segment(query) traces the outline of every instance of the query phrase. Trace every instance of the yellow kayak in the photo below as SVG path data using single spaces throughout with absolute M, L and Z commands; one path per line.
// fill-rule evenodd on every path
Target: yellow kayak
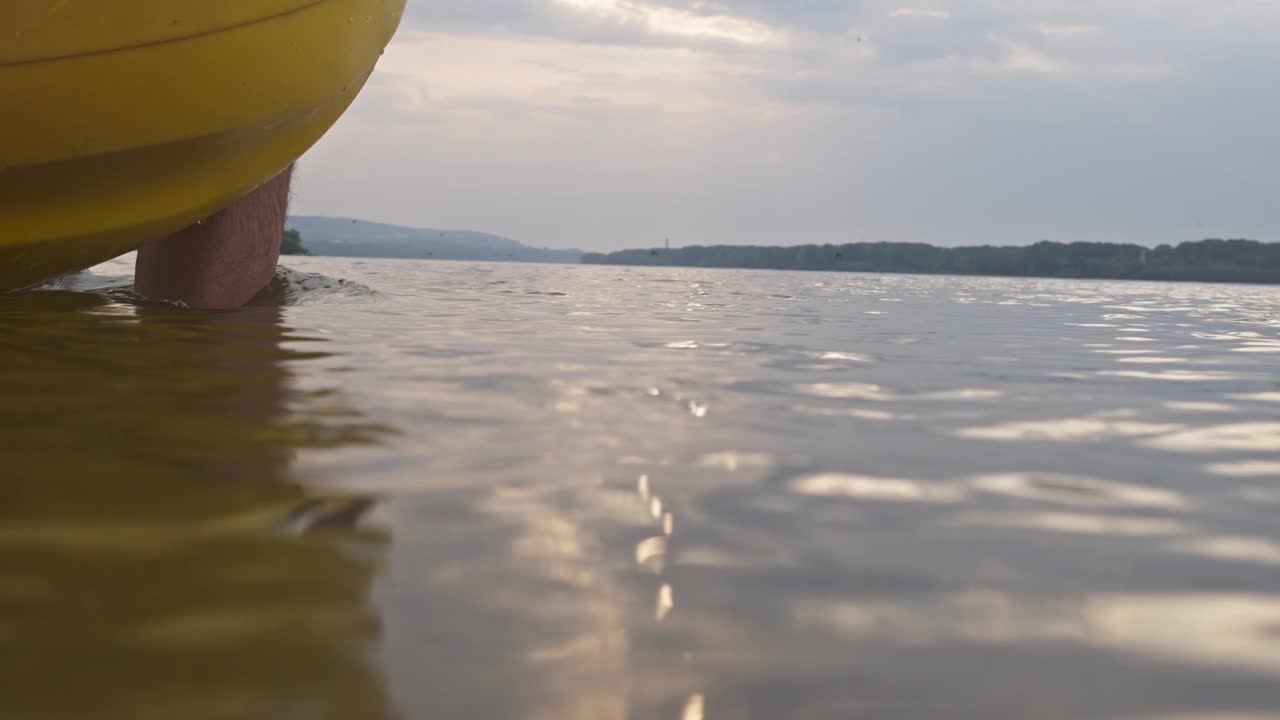
M 216 212 L 290 165 L 328 130 L 359 92 L 400 21 L 404 0 L 0 0 L 0 290 L 19 287 L 109 259 L 176 231 Z

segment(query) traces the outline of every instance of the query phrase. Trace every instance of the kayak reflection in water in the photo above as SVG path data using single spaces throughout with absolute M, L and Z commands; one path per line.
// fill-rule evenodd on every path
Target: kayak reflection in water
M 0 296 L 0 367 L 4 368 L 3 414 L 4 502 L 0 504 L 0 717 L 29 719 L 272 718 L 295 717 L 392 718 L 383 678 L 372 662 L 382 631 L 369 595 L 389 540 L 385 533 L 358 527 L 373 499 L 311 490 L 298 483 L 291 462 L 298 451 L 376 442 L 381 431 L 327 394 L 309 394 L 291 387 L 291 365 L 324 357 L 291 349 L 277 308 L 250 308 L 230 314 L 192 313 L 113 302 L 102 295 L 53 291 Z

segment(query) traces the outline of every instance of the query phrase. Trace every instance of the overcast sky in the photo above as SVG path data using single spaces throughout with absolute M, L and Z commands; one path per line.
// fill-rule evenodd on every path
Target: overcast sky
M 493 231 L 533 245 L 601 249 L 672 244 L 912 241 L 953 244 L 1088 240 L 1160 243 L 1228 235 L 1280 241 L 1280 3 L 1275 0 L 640 0 L 410 0 L 406 20 L 361 99 L 302 163 L 294 211 L 425 226 Z

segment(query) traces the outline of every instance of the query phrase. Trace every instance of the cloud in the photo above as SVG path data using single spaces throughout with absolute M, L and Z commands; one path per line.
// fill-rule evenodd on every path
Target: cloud
M 356 107 L 302 164 L 299 210 L 498 231 L 537 244 L 603 248 L 652 244 L 669 235 L 680 243 L 884 240 L 917 240 L 943 243 L 1096 240 L 1175 242 L 1213 234 L 1280 239 L 1280 222 L 1270 210 L 1271 158 L 1280 153 L 1280 99 L 1269 89 L 1280 66 L 1280 4 L 1251 2 L 1047 0 L 1032 4 L 984 0 L 949 7 L 888 0 L 719 0 L 410 0 L 406 23 Z
M 1041 73 L 1058 73 L 1071 72 L 1075 70 L 1073 66 L 1039 51 L 1013 41 L 1005 40 L 999 40 L 1000 45 L 1005 49 L 1003 60 L 998 68 L 1016 71 L 1027 71 Z
M 909 8 L 895 8 L 889 15 L 894 18 L 901 18 L 905 17 L 910 18 L 949 19 L 952 17 L 952 12 L 944 10 L 932 10 Z
M 407 15 L 410 25 L 431 31 L 461 31 L 471 34 L 487 31 L 500 31 L 597 44 L 689 46 L 776 46 L 786 42 L 785 34 L 766 21 L 734 12 L 722 6 L 697 3 L 688 6 L 638 0 L 493 0 L 489 2 L 454 4 L 451 8 L 442 2 L 419 2 L 415 5 L 412 0 Z
M 769 25 L 723 12 L 701 13 L 631 0 L 551 0 L 554 4 L 593 16 L 600 21 L 622 27 L 638 27 L 642 33 L 666 37 L 715 40 L 750 46 L 783 44 L 783 36 Z
M 1047 23 L 1040 23 L 1030 26 L 1042 35 L 1050 37 L 1072 38 L 1089 36 L 1097 34 L 1100 30 L 1098 26 L 1086 25 L 1056 24 Z

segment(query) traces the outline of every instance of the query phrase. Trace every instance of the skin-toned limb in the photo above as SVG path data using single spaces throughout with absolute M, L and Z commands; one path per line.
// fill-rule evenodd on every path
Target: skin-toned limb
M 291 167 L 233 204 L 204 221 L 145 247 L 138 251 L 134 287 L 144 296 L 158 300 L 181 301 L 194 308 L 228 309 L 242 306 L 270 282 L 276 270 L 287 210 Z

